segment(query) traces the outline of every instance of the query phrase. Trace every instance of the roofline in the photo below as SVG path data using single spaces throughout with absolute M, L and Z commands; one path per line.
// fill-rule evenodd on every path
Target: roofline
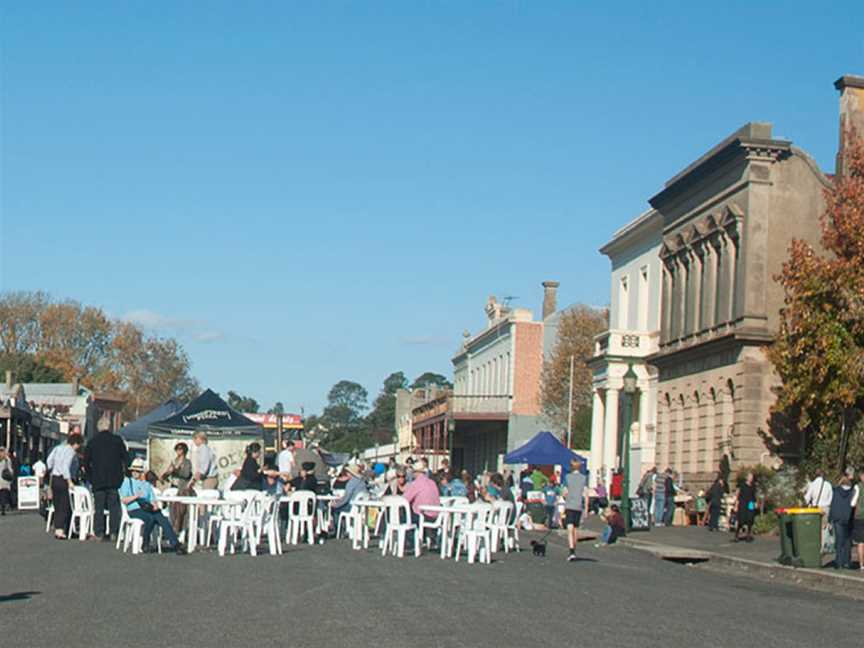
M 600 248 L 599 252 L 607 256 L 617 248 L 621 247 L 625 241 L 641 230 L 657 223 L 662 223 L 662 217 L 658 211 L 653 208 L 649 208 L 634 219 L 617 230 L 613 235 L 612 239 Z

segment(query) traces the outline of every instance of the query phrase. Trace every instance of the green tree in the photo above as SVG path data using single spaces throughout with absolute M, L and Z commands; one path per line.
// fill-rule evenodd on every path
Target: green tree
M 229 389 L 228 394 L 228 405 L 239 412 L 256 413 L 259 411 L 259 403 L 254 398 L 241 395 Z
M 316 423 L 319 429 L 323 431 L 322 441 L 330 451 L 351 452 L 372 446 L 373 442 L 369 434 L 367 423 L 363 415 L 368 408 L 368 393 L 359 383 L 343 380 L 334 385 L 328 394 L 328 403 Z
M 63 382 L 64 378 L 63 374 L 56 369 L 47 365 L 31 353 L 20 352 L 16 353 L 0 353 L 0 376 L 5 376 L 5 370 L 12 370 L 15 383 L 42 383 Z
M 400 371 L 391 374 L 385 379 L 381 391 L 374 402 L 372 410 L 367 417 L 367 425 L 373 441 L 380 443 L 389 443 L 393 441 L 396 435 L 395 422 L 396 392 L 406 387 L 408 383 L 404 373 Z
M 274 406 L 269 409 L 267 413 L 276 415 L 285 413 L 285 409 L 283 403 L 278 400 L 274 405 Z
M 453 385 L 446 377 L 440 374 L 427 371 L 416 378 L 410 387 L 413 389 L 436 386 L 443 389 L 452 389 Z

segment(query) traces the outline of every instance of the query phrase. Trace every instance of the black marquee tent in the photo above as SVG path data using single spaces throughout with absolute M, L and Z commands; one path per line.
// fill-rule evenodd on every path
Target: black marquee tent
M 148 429 L 151 434 L 164 435 L 191 435 L 199 431 L 205 431 L 208 435 L 223 436 L 260 435 L 260 426 L 232 408 L 217 394 L 208 388 L 184 408 L 172 416 L 149 424 Z

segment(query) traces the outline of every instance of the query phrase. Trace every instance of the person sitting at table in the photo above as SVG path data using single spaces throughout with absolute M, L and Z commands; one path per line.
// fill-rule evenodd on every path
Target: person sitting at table
M 468 497 L 469 501 L 473 503 L 477 497 L 476 486 L 475 482 L 470 473 L 466 470 L 462 470 L 460 474 L 460 478 L 466 489 L 466 496 Z
M 447 473 L 448 479 L 447 485 L 448 487 L 448 495 L 452 497 L 468 497 L 468 487 L 462 479 L 458 477 L 453 477 L 449 472 Z
M 333 491 L 340 490 L 345 490 L 347 485 L 351 478 L 351 474 L 348 472 L 347 467 L 343 467 L 336 476 L 333 480 L 331 487 Z
M 293 491 L 310 491 L 317 494 L 318 483 L 315 474 L 315 463 L 311 461 L 302 462 L 298 476 L 291 480 L 291 487 Z
M 404 492 L 407 485 L 407 476 L 405 467 L 399 465 L 395 470 L 395 475 L 388 483 L 383 492 L 383 496 L 396 495 L 404 495 Z
M 412 515 L 412 520 L 415 524 L 419 523 L 421 514 L 428 520 L 434 521 L 437 517 L 436 513 L 421 510 L 421 507 L 429 505 L 436 506 L 441 506 L 440 498 L 438 486 L 429 476 L 427 472 L 422 470 L 416 470 L 414 480 L 405 488 L 404 496 L 411 507 Z M 413 538 L 408 539 L 413 542 Z
M 120 500 L 125 507 L 130 518 L 143 520 L 144 524 L 142 532 L 144 550 L 145 554 L 150 550 L 149 545 L 153 527 L 157 525 L 161 528 L 163 535 L 169 546 L 179 555 L 186 555 L 185 547 L 179 543 L 176 533 L 169 520 L 160 512 L 152 486 L 144 478 L 144 461 L 140 458 L 135 458 L 130 467 L 130 475 L 125 478 L 119 490 Z
M 254 442 L 247 446 L 245 459 L 240 470 L 235 472 L 237 479 L 233 485 L 231 490 L 261 490 L 262 486 L 262 476 L 269 475 L 279 477 L 279 472 L 275 470 L 269 470 L 262 467 L 259 462 L 261 455 L 261 444 Z
M 273 496 L 281 495 L 282 491 L 281 485 L 278 477 L 272 474 L 265 473 L 262 477 L 261 482 L 261 490 L 268 495 Z
M 344 514 L 350 511 L 351 504 L 360 494 L 368 495 L 368 491 L 359 466 L 355 464 L 350 464 L 346 466 L 345 470 L 349 478 L 344 487 L 344 493 L 338 500 L 334 501 L 332 509 L 333 514 L 332 518 L 336 529 L 338 529 L 339 518 Z

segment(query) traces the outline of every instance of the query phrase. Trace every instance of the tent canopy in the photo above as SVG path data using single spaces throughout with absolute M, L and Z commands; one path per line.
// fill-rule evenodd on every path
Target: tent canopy
M 584 458 L 568 449 L 551 433 L 547 431 L 541 431 L 525 444 L 509 453 L 504 457 L 504 462 L 510 464 L 517 464 L 560 465 L 567 469 L 571 459 L 578 458 L 582 460 L 583 472 L 588 465 Z
M 148 429 L 151 433 L 166 435 L 171 434 L 190 435 L 198 431 L 202 431 L 217 436 L 257 435 L 261 433 L 259 426 L 254 422 L 233 409 L 217 394 L 211 390 L 207 389 L 177 413 L 164 419 L 149 424 Z
M 146 443 L 148 435 L 148 426 L 152 423 L 174 416 L 178 412 L 183 409 L 184 404 L 175 399 L 170 399 L 137 419 L 125 425 L 120 429 L 119 434 L 126 442 L 133 442 Z

